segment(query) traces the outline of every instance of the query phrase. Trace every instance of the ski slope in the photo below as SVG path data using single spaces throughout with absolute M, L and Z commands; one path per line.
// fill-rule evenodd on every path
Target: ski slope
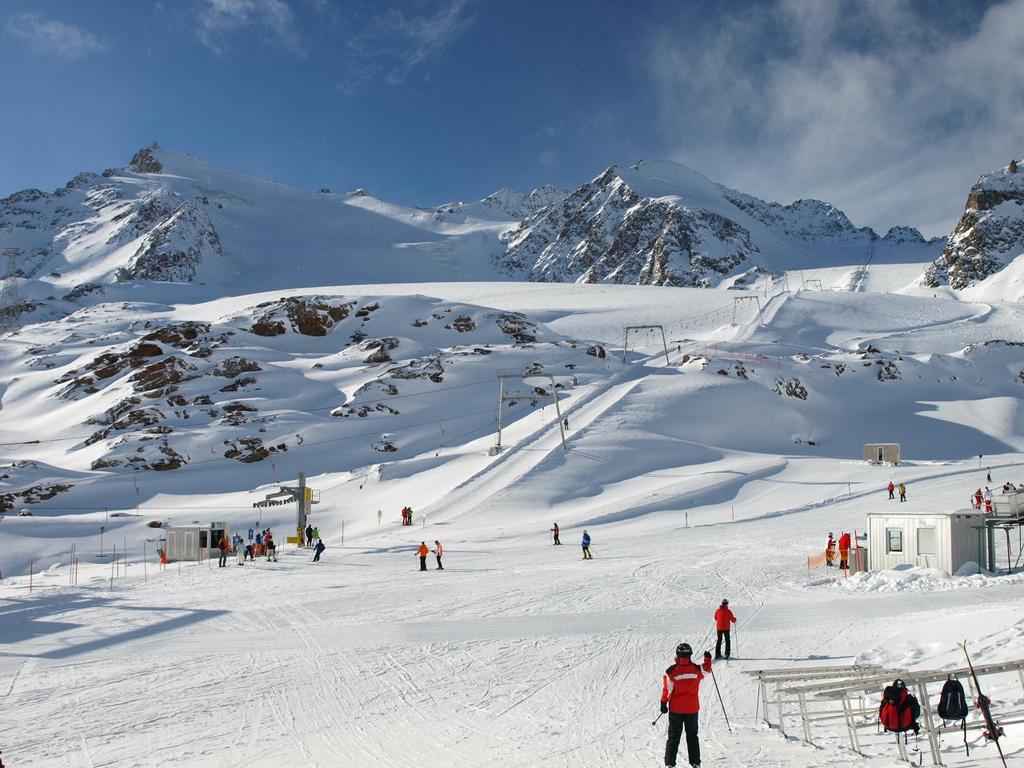
M 662 675 L 678 642 L 711 648 L 713 609 L 727 596 L 739 620 L 734 659 L 714 667 L 733 731 L 728 730 L 711 679 L 702 686 L 701 735 L 705 766 L 897 766 L 892 738 L 863 731 L 865 759 L 849 753 L 842 729 L 819 728 L 812 748 L 757 722 L 755 686 L 745 669 L 862 662 L 921 669 L 956 665 L 962 639 L 987 661 L 1024 657 L 1023 573 L 949 578 L 930 572 L 891 572 L 838 579 L 834 571 L 807 572 L 807 557 L 820 551 L 829 531 L 863 531 L 867 513 L 884 508 L 887 481 L 907 483 L 910 510 L 960 508 L 991 467 L 994 485 L 1024 480 L 1024 442 L 1016 374 L 1024 364 L 1024 307 L 995 300 L 844 291 L 770 292 L 763 328 L 749 311 L 733 324 L 733 291 L 612 286 L 433 283 L 396 286 L 323 286 L 301 292 L 380 302 L 381 321 L 396 334 L 420 308 L 453 305 L 479 319 L 487 308 L 523 313 L 553 346 L 496 347 L 456 380 L 462 384 L 545 355 L 549 366 L 591 343 L 607 345 L 609 356 L 563 372 L 567 451 L 550 403 L 514 406 L 495 457 L 492 414 L 426 431 L 415 422 L 493 406 L 498 388 L 439 390 L 390 431 L 415 435 L 407 450 L 377 456 L 343 442 L 293 447 L 268 462 L 191 464 L 171 472 L 77 472 L 79 486 L 21 516 L 0 520 L 0 693 L 5 714 L 0 746 L 10 766 L 325 766 L 413 763 L 424 766 L 652 766 L 662 764 L 665 720 L 654 726 Z M 308 550 L 282 546 L 278 563 L 155 565 L 150 520 L 226 520 L 235 531 L 270 524 L 280 540 L 294 524 L 294 508 L 250 505 L 304 470 L 322 499 L 312 512 L 329 548 L 315 566 Z M 211 321 L 295 291 L 182 304 L 154 302 L 90 320 L 112 324 L 162 319 Z M 30 402 L 25 383 L 3 398 L 5 435 L 31 436 Z M 622 325 L 661 322 L 675 343 L 666 366 L 656 337 L 640 337 L 622 362 Z M 899 439 L 909 460 L 897 468 L 859 462 L 862 441 Z M 948 766 L 995 766 L 996 757 L 974 732 L 970 759 L 955 736 L 942 744 Z M 284 336 L 266 348 L 328 361 L 338 340 Z M 7 445 L 5 453 L 59 470 L 74 452 L 59 446 Z M 995 710 L 1024 705 L 1019 681 L 993 677 Z M 440 539 L 446 569 L 419 573 L 414 548 Z M 127 574 L 111 578 L 110 546 L 128 547 Z M 70 587 L 67 552 L 74 542 L 82 558 L 79 586 Z M 1011 765 L 1024 759 L 1017 725 L 1003 742 Z M 806 400 L 773 392 L 777 377 L 806 386 Z M 449 350 L 447 336 L 431 326 L 417 344 Z M 336 368 L 344 382 L 362 383 L 367 375 L 352 361 Z M 594 561 L 581 561 L 578 543 L 584 529 L 593 536 Z M 259 397 L 286 404 L 288 392 L 267 381 Z M 0 346 L 7 366 L 16 366 L 16 336 Z M 683 363 L 681 342 L 713 350 Z M 409 503 L 416 512 L 412 529 L 399 524 L 399 509 Z M 548 529 L 558 521 L 564 546 L 552 546 Z M 43 325 L 23 331 L 40 339 L 59 330 Z M 105 558 L 98 554 L 98 526 L 106 526 Z M 876 378 L 892 363 L 899 377 Z

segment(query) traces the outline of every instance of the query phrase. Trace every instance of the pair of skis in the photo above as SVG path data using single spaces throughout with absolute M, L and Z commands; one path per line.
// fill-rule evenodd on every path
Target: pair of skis
M 964 651 L 977 693 L 976 707 L 981 711 L 985 724 L 986 729 L 983 734 L 986 739 L 994 742 L 1004 767 L 1007 768 L 1007 763 L 1000 744 L 999 739 L 1005 735 L 1002 727 L 998 725 L 991 712 L 990 699 L 982 693 L 979 681 L 966 646 L 966 640 L 958 646 Z

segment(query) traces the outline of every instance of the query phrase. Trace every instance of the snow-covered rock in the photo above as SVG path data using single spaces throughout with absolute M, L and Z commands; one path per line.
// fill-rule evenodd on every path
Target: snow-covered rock
M 550 204 L 502 235 L 507 250 L 497 258 L 498 268 L 507 275 L 531 280 L 629 283 L 678 286 L 710 287 L 753 266 L 773 270 L 805 266 L 868 262 L 875 256 L 887 261 L 912 260 L 937 253 L 942 241 L 926 241 L 909 228 L 901 228 L 883 239 L 868 227 L 856 228 L 838 208 L 819 200 L 799 200 L 789 205 L 767 202 L 715 183 L 687 167 L 667 161 L 640 162 L 627 169 L 613 166 L 557 203 Z
M 1005 168 L 983 175 L 969 192 L 964 212 L 948 239 L 948 243 L 940 256 L 927 271 L 924 278 L 924 284 L 933 287 L 946 284 L 956 290 L 962 290 L 978 283 L 1001 271 L 1024 252 L 1024 169 L 1018 168 L 1018 161 L 1014 160 Z

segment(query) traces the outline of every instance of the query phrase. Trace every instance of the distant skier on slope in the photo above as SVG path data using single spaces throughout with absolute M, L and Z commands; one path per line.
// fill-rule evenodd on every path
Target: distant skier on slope
M 895 487 L 894 483 L 890 480 L 887 486 L 887 490 L 889 495 L 888 497 L 890 500 L 894 500 L 894 495 Z
M 591 538 L 586 529 L 583 533 L 581 542 L 583 555 L 583 559 L 593 559 L 590 550 Z
M 322 540 L 323 539 L 317 539 L 316 545 L 314 551 L 315 553 L 312 562 L 316 563 L 320 561 L 320 557 L 322 553 L 326 548 Z
M 433 551 L 435 555 L 437 564 L 437 570 L 444 570 L 442 563 L 443 549 L 442 545 L 438 540 L 434 540 L 435 547 Z
M 230 545 L 225 533 L 220 539 L 218 543 L 219 553 L 220 551 L 219 562 L 219 567 L 226 567 L 227 563 L 227 557 Z
M 700 768 L 700 748 L 698 734 L 699 686 L 705 672 L 712 672 L 712 659 L 710 651 L 704 653 L 703 664 L 699 666 L 692 661 L 692 647 L 687 643 L 681 643 L 676 648 L 675 663 L 666 670 L 663 679 L 660 712 L 669 714 L 669 722 L 665 753 L 665 765 L 669 768 L 675 768 L 680 738 L 685 729 L 688 761 L 691 768 Z
M 559 536 L 560 536 L 560 531 L 559 526 L 556 521 L 553 526 L 550 530 L 553 535 L 553 545 L 559 545 L 561 544 Z
M 844 570 L 848 570 L 849 551 L 851 547 L 851 537 L 849 533 L 844 531 L 839 538 L 838 546 L 840 555 L 840 569 Z
M 724 658 L 729 659 L 731 652 L 731 625 L 736 624 L 736 618 L 729 607 L 729 603 L 727 599 L 723 599 L 720 606 L 716 611 L 714 615 L 714 619 L 716 624 L 717 636 L 715 655 L 715 659 L 723 659 L 722 652 L 723 639 L 724 639 L 725 651 Z
M 905 484 L 901 482 L 899 485 L 899 498 L 900 502 L 906 502 L 906 496 L 907 490 Z
M 827 567 L 832 567 L 834 563 L 836 545 L 832 532 L 829 532 L 825 551 L 826 563 Z
M 425 542 L 422 542 L 418 549 L 417 554 L 420 560 L 420 571 L 427 571 L 426 560 L 429 553 L 429 550 Z

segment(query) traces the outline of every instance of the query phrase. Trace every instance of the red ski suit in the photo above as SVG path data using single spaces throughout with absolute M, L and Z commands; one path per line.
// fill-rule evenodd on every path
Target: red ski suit
M 712 662 L 710 658 L 705 658 L 702 666 L 698 666 L 691 659 L 680 658 L 670 667 L 666 671 L 663 677 L 663 687 L 661 701 L 668 703 L 669 713 L 682 714 L 693 714 L 699 712 L 699 685 L 704 676 L 702 672 L 711 672 Z
M 729 631 L 731 628 L 731 624 L 736 623 L 736 618 L 728 606 L 720 606 L 716 611 L 714 615 L 717 631 Z

